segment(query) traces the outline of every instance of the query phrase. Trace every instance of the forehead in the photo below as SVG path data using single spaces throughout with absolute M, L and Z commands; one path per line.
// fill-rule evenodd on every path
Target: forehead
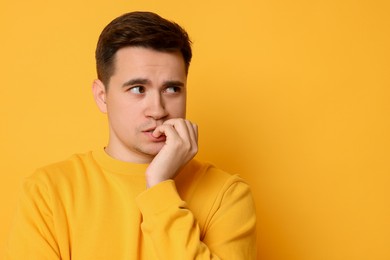
M 185 64 L 184 59 L 179 51 L 171 52 L 167 52 L 157 51 L 149 48 L 141 47 L 126 47 L 118 50 L 115 56 L 114 63 L 114 69 L 115 67 L 114 75 L 118 73 L 136 73 L 145 72 L 153 70 L 173 74 L 177 76 L 186 74 L 185 69 Z

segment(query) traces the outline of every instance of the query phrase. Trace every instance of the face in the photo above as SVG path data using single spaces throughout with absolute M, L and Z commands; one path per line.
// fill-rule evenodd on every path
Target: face
M 168 53 L 140 47 L 127 47 L 119 50 L 116 54 L 114 63 L 115 71 L 110 80 L 107 91 L 104 87 L 103 83 L 96 79 L 93 85 L 94 97 L 101 111 L 108 115 L 110 137 L 106 152 L 113 157 L 120 160 L 141 163 L 149 163 L 165 144 L 165 137 L 154 138 L 151 133 L 154 129 L 165 121 L 172 118 L 185 118 L 186 104 L 186 74 L 184 61 L 180 52 Z

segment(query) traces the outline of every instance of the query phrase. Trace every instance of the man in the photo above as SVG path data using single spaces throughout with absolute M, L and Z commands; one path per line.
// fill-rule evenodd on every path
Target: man
M 255 211 L 253 200 L 248 185 L 237 176 L 228 174 L 206 163 L 193 159 L 197 151 L 197 126 L 186 119 L 186 80 L 192 53 L 188 34 L 178 24 L 165 20 L 156 14 L 147 12 L 132 12 L 116 18 L 103 31 L 99 38 L 96 53 L 98 79 L 93 82 L 93 94 L 99 109 L 108 116 L 109 128 L 109 138 L 107 146 L 103 149 L 73 156 L 65 161 L 41 168 L 25 181 L 16 218 L 7 249 L 7 259 L 214 259 L 256 259 Z

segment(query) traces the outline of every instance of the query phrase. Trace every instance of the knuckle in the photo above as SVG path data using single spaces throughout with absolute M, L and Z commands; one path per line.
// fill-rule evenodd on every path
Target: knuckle
M 191 151 L 192 147 L 191 143 L 190 142 L 186 142 L 183 144 L 183 148 L 184 147 L 186 151 Z

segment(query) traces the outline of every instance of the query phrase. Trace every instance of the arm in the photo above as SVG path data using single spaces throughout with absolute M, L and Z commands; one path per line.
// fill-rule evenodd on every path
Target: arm
M 201 237 L 200 228 L 192 212 L 188 209 L 187 205 L 180 197 L 176 189 L 173 179 L 184 165 L 193 158 L 197 151 L 197 126 L 184 119 L 171 119 L 166 121 L 159 127 L 155 129 L 154 135 L 157 137 L 163 134 L 166 136 L 166 143 L 150 164 L 146 172 L 146 181 L 148 189 L 137 198 L 137 203 L 143 217 L 142 229 L 147 247 L 153 249 L 157 259 L 243 259 L 247 260 L 255 259 L 255 213 L 253 201 L 248 186 L 242 182 L 230 183 L 221 193 L 221 198 L 209 198 L 218 208 L 212 207 L 214 211 L 210 213 L 209 224 L 204 232 L 205 236 Z
M 60 253 L 55 239 L 52 216 L 52 213 L 49 205 L 51 202 L 44 185 L 40 183 L 27 179 L 23 185 L 15 218 L 12 226 L 11 231 L 6 249 L 6 259 L 60 259 Z
M 186 203 L 180 199 L 173 181 L 166 181 L 143 193 L 136 199 L 143 216 L 142 230 L 148 248 L 152 248 L 156 255 L 156 259 L 236 259 L 250 260 L 256 258 L 256 233 L 255 228 L 256 220 L 253 200 L 248 186 L 243 182 L 232 179 L 218 198 L 212 201 L 213 209 L 209 212 L 210 216 L 202 232 L 193 214 L 187 207 Z

